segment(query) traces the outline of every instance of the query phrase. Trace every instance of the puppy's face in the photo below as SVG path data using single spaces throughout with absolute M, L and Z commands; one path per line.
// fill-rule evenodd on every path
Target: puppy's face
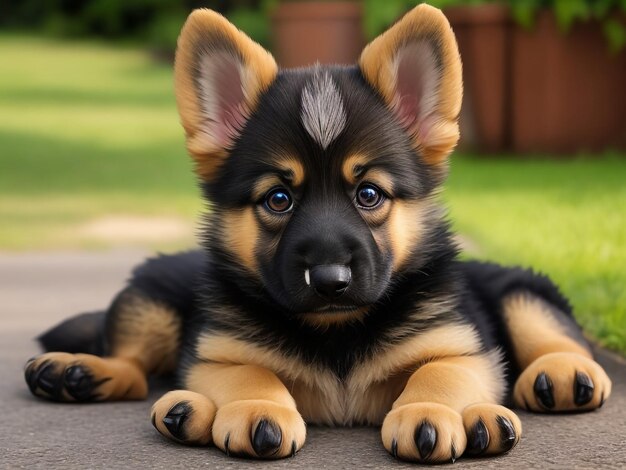
M 292 313 L 355 312 L 379 300 L 395 276 L 416 264 L 433 209 L 429 198 L 445 172 L 445 160 L 458 138 L 457 120 L 461 94 L 460 65 L 455 40 L 443 15 L 429 7 L 419 7 L 368 46 L 363 53 L 358 68 L 322 67 L 279 72 L 271 56 L 218 15 L 205 9 L 193 12 L 180 37 L 176 66 L 177 97 L 190 152 L 195 158 L 207 197 L 213 206 L 211 244 L 230 257 L 229 261 L 243 274 L 261 283 L 274 299 Z

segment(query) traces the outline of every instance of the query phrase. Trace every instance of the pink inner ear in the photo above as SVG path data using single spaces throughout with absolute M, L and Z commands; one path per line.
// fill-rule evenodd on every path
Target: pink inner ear
M 431 46 L 426 42 L 421 42 L 403 47 L 396 56 L 396 77 L 394 110 L 401 124 L 409 131 L 414 132 L 423 127 L 424 122 L 428 115 L 434 112 L 437 100 L 437 86 L 439 78 L 439 73 L 435 57 Z
M 226 60 L 216 62 L 216 69 L 213 76 L 213 93 L 215 93 L 217 108 L 215 111 L 215 126 L 214 133 L 216 140 L 224 147 L 228 147 L 240 133 L 246 121 L 245 100 L 239 66 L 231 57 Z
M 246 122 L 247 112 L 241 75 L 240 66 L 232 56 L 223 53 L 214 55 L 209 65 L 210 81 L 209 89 L 205 91 L 207 110 L 211 124 L 211 133 L 217 145 L 222 148 L 229 148 L 241 132 Z

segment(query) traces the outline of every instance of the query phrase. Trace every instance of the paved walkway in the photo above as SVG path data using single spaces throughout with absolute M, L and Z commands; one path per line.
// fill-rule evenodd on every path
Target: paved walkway
M 103 253 L 69 253 L 16 255 L 0 254 L 0 417 L 0 468 L 185 468 L 308 468 L 408 468 L 413 466 L 396 462 L 386 454 L 379 441 L 378 430 L 370 428 L 336 429 L 310 427 L 306 446 L 294 459 L 265 463 L 227 458 L 215 449 L 182 447 L 166 441 L 153 430 L 148 418 L 150 405 L 164 390 L 154 390 L 149 401 L 82 405 L 51 404 L 34 399 L 28 391 L 22 377 L 22 364 L 38 350 L 32 337 L 47 327 L 74 312 L 105 306 L 114 292 L 121 287 L 130 267 L 146 254 L 138 252 L 115 251 Z M 614 381 L 613 396 L 600 411 L 579 415 L 543 416 L 520 412 L 524 428 L 523 440 L 511 454 L 494 459 L 460 459 L 453 468 L 626 468 L 626 362 L 601 352 L 600 360 Z

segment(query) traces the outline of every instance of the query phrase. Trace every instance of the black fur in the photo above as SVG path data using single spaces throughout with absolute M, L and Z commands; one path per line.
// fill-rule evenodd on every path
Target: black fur
M 168 305 L 183 318 L 182 349 L 178 371 L 183 382 L 187 367 L 199 362 L 195 347 L 201 336 L 209 332 L 219 332 L 299 358 L 304 363 L 324 367 L 343 380 L 356 364 L 382 349 L 438 325 L 458 323 L 473 325 L 479 334 L 485 352 L 500 346 L 515 376 L 514 358 L 501 312 L 503 298 L 515 291 L 530 291 L 562 313 L 557 317 L 583 342 L 567 301 L 547 278 L 527 270 L 474 262 L 460 262 L 448 224 L 437 207 L 435 191 L 445 175 L 445 165 L 430 165 L 417 155 L 410 139 L 378 94 L 367 84 L 357 67 L 330 67 L 322 70 L 331 75 L 341 94 L 348 118 L 344 131 L 324 150 L 307 133 L 300 120 L 300 98 L 303 88 L 315 76 L 314 68 L 282 72 L 261 99 L 222 167 L 211 181 L 202 184 L 203 193 L 212 206 L 202 237 L 203 250 L 151 259 L 134 271 L 127 288 L 115 299 L 108 311 L 105 327 L 97 342 L 105 348 L 114 340 L 118 307 L 130 293 Z M 355 188 L 347 186 L 342 175 L 342 163 L 347 156 L 361 153 L 368 154 L 368 166 L 384 170 L 394 182 L 389 198 L 401 201 L 422 201 L 432 208 L 423 215 L 424 232 L 399 272 L 392 272 L 392 255 L 380 248 L 374 238 L 373 230 L 354 203 Z M 332 263 L 350 265 L 353 280 L 338 302 L 347 308 L 367 306 L 369 311 L 362 321 L 343 323 L 323 330 L 302 320 L 304 316 L 328 303 L 305 286 L 305 267 Z M 276 170 L 274 160 L 277 154 L 294 155 L 306 170 L 303 187 L 291 188 L 295 209 L 288 215 L 266 215 L 263 200 L 254 199 L 252 189 L 261 174 L 276 173 L 289 189 L 289 181 Z M 265 247 L 278 240 L 276 251 L 270 254 L 257 249 L 258 273 L 251 273 L 232 252 L 231 243 L 220 230 L 225 216 L 244 208 L 253 208 L 258 229 L 258 246 Z M 94 326 L 96 317 L 68 322 L 40 338 L 44 347 L 57 350 L 93 350 L 87 341 L 80 342 L 67 331 L 85 323 Z M 445 301 L 447 306 L 433 317 L 420 314 L 435 303 Z M 264 225 L 262 215 L 276 219 L 276 227 Z M 84 337 L 96 339 L 93 330 Z

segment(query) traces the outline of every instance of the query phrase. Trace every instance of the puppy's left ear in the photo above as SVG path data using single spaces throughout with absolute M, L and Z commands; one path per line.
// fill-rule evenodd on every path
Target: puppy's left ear
M 359 62 L 360 68 L 367 81 L 378 91 L 411 137 L 415 148 L 425 161 L 431 164 L 441 164 L 455 147 L 459 137 L 458 119 L 462 98 L 462 66 L 455 37 L 447 20 L 441 11 L 423 3 L 412 10 L 387 31 L 372 41 L 362 52 Z
M 279 69 L 272 55 L 216 12 L 206 9 L 199 9 L 192 12 L 185 24 L 178 40 L 175 63 L 175 85 L 177 102 L 180 116 L 185 131 L 188 151 L 196 161 L 198 175 L 207 182 L 213 177 L 217 168 L 224 162 L 259 100 L 259 96 L 272 84 Z

